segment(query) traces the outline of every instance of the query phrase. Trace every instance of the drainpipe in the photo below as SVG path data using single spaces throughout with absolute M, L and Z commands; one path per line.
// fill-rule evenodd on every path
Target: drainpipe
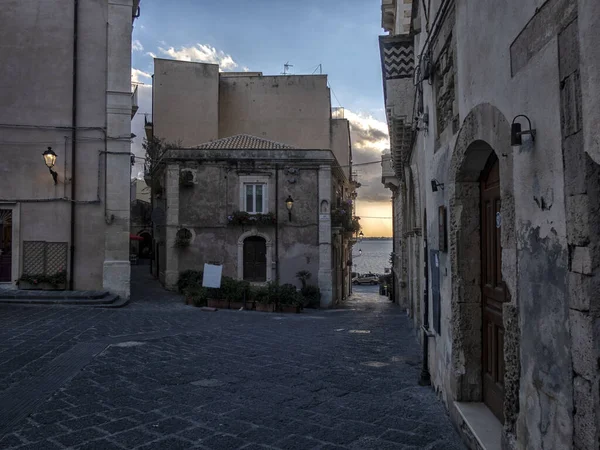
M 279 185 L 278 181 L 279 177 L 279 165 L 275 165 L 275 171 L 276 169 L 275 178 L 275 215 L 276 219 L 275 238 L 275 253 L 276 275 L 276 283 L 279 284 L 280 279 L 279 256 L 279 217 L 278 213 L 279 207 Z
M 428 350 L 429 328 L 429 313 L 428 290 L 428 250 L 426 230 L 424 232 L 423 246 L 424 248 L 424 290 L 423 294 L 424 302 L 424 313 L 422 329 L 423 333 L 423 341 L 422 345 L 423 349 L 422 363 L 422 367 L 419 381 L 419 385 L 423 386 L 427 386 L 431 384 L 430 373 L 428 367 Z M 425 215 L 423 223 L 427 226 L 426 217 Z
M 70 272 L 69 289 L 74 290 L 75 245 L 75 223 L 76 179 L 76 161 L 77 139 L 77 68 L 78 60 L 77 56 L 78 50 L 78 0 L 74 0 L 74 14 L 73 37 L 73 69 L 72 92 L 72 138 L 71 161 L 71 212 L 70 235 L 70 241 L 71 245 L 70 252 Z

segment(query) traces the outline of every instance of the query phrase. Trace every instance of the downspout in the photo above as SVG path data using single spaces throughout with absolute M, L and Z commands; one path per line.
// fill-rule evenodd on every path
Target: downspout
M 423 386 L 427 386 L 431 384 L 431 379 L 428 364 L 428 345 L 430 333 L 429 330 L 429 315 L 428 282 L 428 255 L 426 211 L 425 210 L 423 222 L 425 229 L 423 233 L 424 263 L 424 288 L 423 292 L 424 308 L 423 327 L 422 325 L 423 337 L 422 350 L 423 354 L 422 359 L 422 365 L 419 382 L 419 385 Z
M 280 277 L 279 258 L 279 217 L 278 213 L 279 207 L 279 185 L 278 181 L 279 177 L 279 165 L 276 164 L 275 167 L 276 172 L 275 175 L 275 217 L 277 218 L 276 222 L 275 233 L 275 253 L 276 275 L 276 283 L 279 284 Z
M 74 14 L 73 37 L 73 69 L 72 92 L 72 138 L 71 161 L 71 212 L 70 235 L 70 271 L 69 289 L 74 290 L 75 245 L 75 223 L 76 219 L 75 215 L 76 195 L 76 172 L 77 134 L 77 90 L 78 38 L 78 0 L 74 0 Z

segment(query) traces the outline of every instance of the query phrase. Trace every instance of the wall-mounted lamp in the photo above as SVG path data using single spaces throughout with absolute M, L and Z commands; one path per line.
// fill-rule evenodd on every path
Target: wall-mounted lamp
M 364 234 L 361 230 L 358 235 L 359 239 L 359 240 L 363 238 L 364 236 Z
M 43 153 L 44 160 L 47 167 L 48 167 L 54 181 L 54 184 L 57 184 L 57 172 L 53 171 L 52 168 L 55 164 L 57 156 L 55 152 L 53 151 L 51 147 L 47 147 L 49 148 Z
M 432 192 L 436 192 L 438 191 L 438 187 L 444 190 L 444 185 L 443 183 L 439 183 L 436 179 L 432 179 L 431 182 Z
M 288 197 L 285 201 L 286 207 L 288 211 L 289 222 L 290 221 L 292 220 L 292 210 L 294 201 L 293 200 L 289 194 Z
M 511 127 L 511 146 L 517 146 L 522 145 L 522 135 L 526 134 L 530 134 L 532 142 L 536 142 L 535 141 L 536 130 L 532 128 L 530 119 L 525 115 L 517 115 L 513 120 Z M 523 117 L 527 120 L 529 125 L 529 129 L 525 131 L 521 131 L 522 128 L 520 123 L 515 122 L 519 117 Z

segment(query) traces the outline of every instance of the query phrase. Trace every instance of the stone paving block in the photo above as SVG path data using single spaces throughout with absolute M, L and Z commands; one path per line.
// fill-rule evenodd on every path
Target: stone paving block
M 95 426 L 99 426 L 111 420 L 98 414 L 91 414 L 93 415 L 84 416 L 77 418 L 64 421 L 59 424 L 67 428 L 72 431 L 77 431 L 86 428 Z
M 211 436 L 215 434 L 215 431 L 201 426 L 195 426 L 197 427 L 187 429 L 178 433 L 178 437 L 179 436 L 192 442 L 198 442 Z
M 202 443 L 203 446 L 216 450 L 225 450 L 236 449 L 241 447 L 246 444 L 243 440 L 231 435 L 219 434 L 212 435 L 213 436 L 203 440 Z
M 112 442 L 106 439 L 100 439 L 84 443 L 74 448 L 76 450 L 121 450 L 124 448 L 119 446 Z
M 59 450 L 65 448 L 50 441 L 39 441 L 41 442 L 31 444 L 23 445 L 25 446 L 16 447 L 16 449 L 21 450 Z
M 138 428 L 120 433 L 114 435 L 109 438 L 125 448 L 133 448 L 155 440 L 159 438 L 159 436 L 146 430 L 143 430 Z
M 180 438 L 174 437 L 167 437 L 169 438 L 159 440 L 142 446 L 137 448 L 140 450 L 186 450 L 192 448 L 192 444 L 190 442 Z
M 134 428 L 138 426 L 138 422 L 126 418 L 122 418 L 114 421 L 104 423 L 98 426 L 101 430 L 105 431 L 110 434 L 113 434 Z
M 30 442 L 36 442 L 40 441 L 59 435 L 65 434 L 71 430 L 62 426 L 58 424 L 49 424 L 47 425 L 27 427 L 18 430 L 16 433 L 23 439 Z
M 24 443 L 18 436 L 12 433 L 7 435 L 0 439 L 0 449 L 6 449 L 14 447 L 18 447 Z
M 83 442 L 89 441 L 103 437 L 107 433 L 103 433 L 96 429 L 92 428 L 89 428 L 66 434 L 60 435 L 53 438 L 64 446 L 69 447 L 81 444 Z

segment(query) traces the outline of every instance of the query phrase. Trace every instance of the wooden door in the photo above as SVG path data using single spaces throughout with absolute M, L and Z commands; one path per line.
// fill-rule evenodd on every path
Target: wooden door
M 483 401 L 499 419 L 503 423 L 504 371 L 504 363 L 503 344 L 504 332 L 502 318 L 502 304 L 505 299 L 505 290 L 501 272 L 501 209 L 499 163 L 497 158 L 493 154 L 481 178 L 481 206 L 482 300 L 482 333 Z
M 9 282 L 13 281 L 12 279 L 12 210 L 4 209 L 0 209 L 0 282 Z
M 244 249 L 243 253 L 244 263 L 244 280 L 254 282 L 266 282 L 266 243 L 265 239 L 257 236 L 252 236 L 244 239 Z

